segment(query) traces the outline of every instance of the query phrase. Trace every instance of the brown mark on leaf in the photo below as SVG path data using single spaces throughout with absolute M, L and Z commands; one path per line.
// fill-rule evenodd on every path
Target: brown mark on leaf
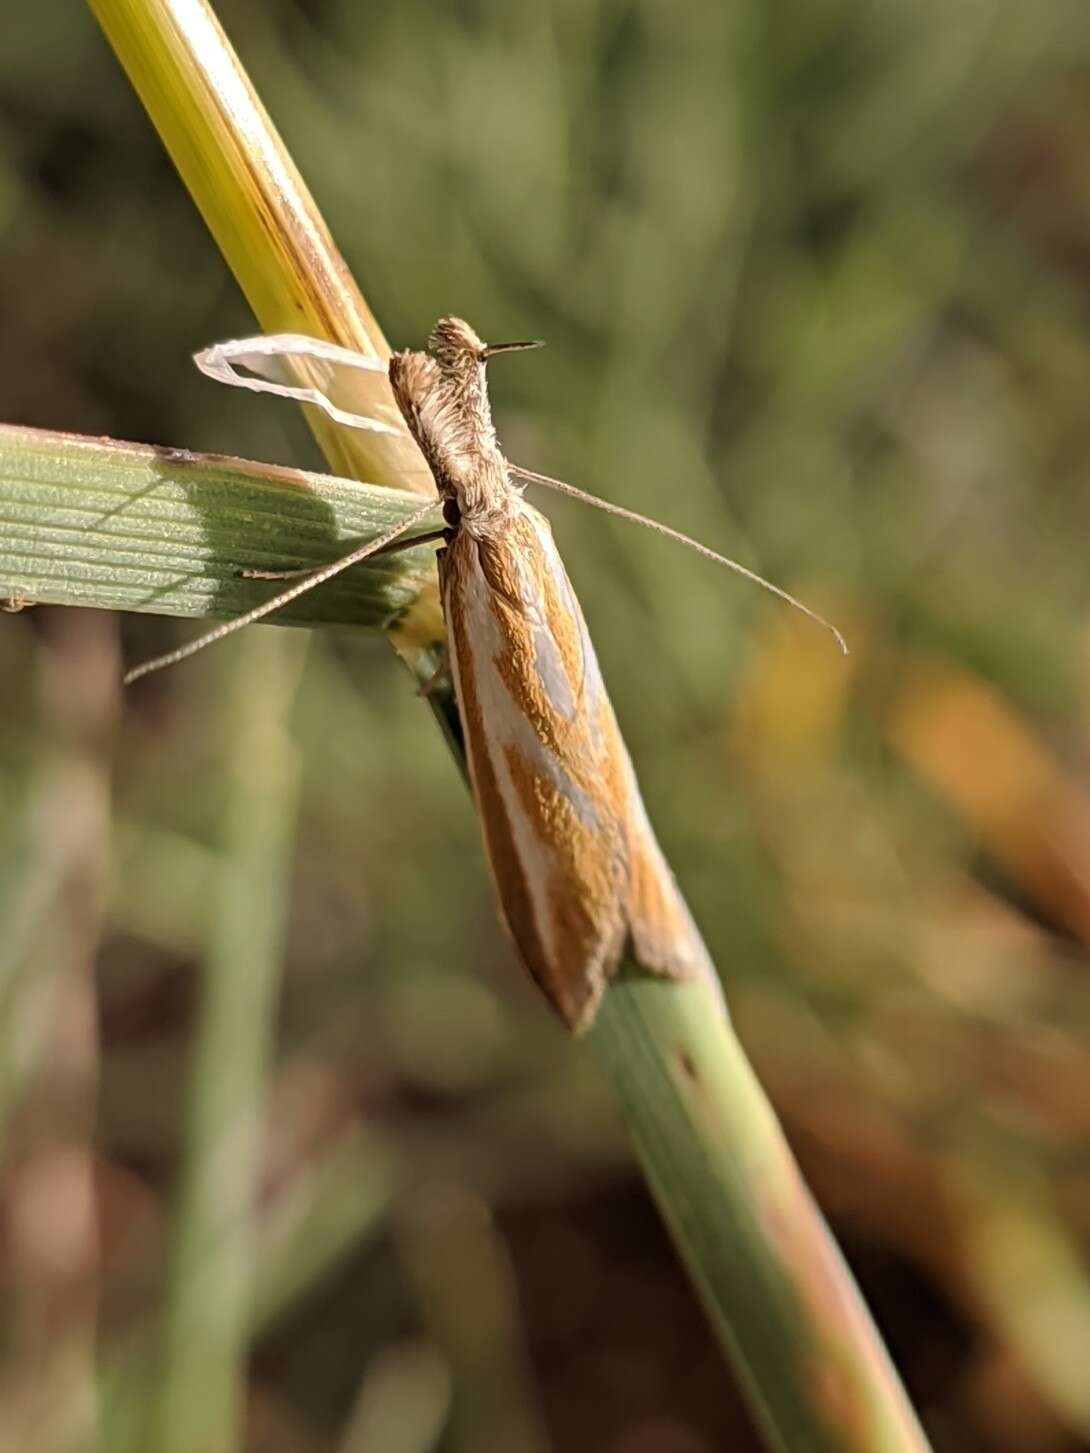
M 701 1089 L 702 1085 L 697 1067 L 689 1054 L 684 1048 L 677 1052 L 677 1062 L 684 1078 L 695 1088 Z
M 771 1242 L 778 1246 L 786 1277 L 800 1298 L 802 1314 L 798 1352 L 801 1372 L 813 1403 L 843 1441 L 843 1447 L 866 1453 L 882 1441 L 882 1427 L 874 1422 L 877 1409 L 895 1410 L 903 1447 L 927 1453 L 927 1445 L 893 1369 L 875 1343 L 869 1317 L 782 1136 L 778 1160 L 766 1173 L 760 1217 Z M 877 1394 L 876 1385 L 884 1385 L 884 1395 Z

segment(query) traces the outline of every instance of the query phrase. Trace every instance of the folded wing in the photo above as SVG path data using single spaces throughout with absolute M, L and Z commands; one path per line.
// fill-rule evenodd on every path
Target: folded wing
M 514 495 L 509 518 L 497 532 L 477 536 L 463 526 L 443 558 L 442 582 L 453 666 L 462 710 L 472 782 L 503 915 L 525 962 L 564 1022 L 576 1032 L 589 1024 L 608 981 L 627 952 L 648 971 L 680 979 L 713 970 L 651 830 L 581 612 L 544 517 Z

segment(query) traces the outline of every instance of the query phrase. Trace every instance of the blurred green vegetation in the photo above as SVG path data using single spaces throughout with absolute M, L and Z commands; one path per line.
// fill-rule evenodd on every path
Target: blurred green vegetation
M 835 617 L 854 647 L 845 665 L 816 628 L 665 542 L 561 500 L 545 499 L 586 610 L 654 822 L 719 963 L 743 1037 L 852 1258 L 938 1448 L 1029 1453 L 1090 1447 L 1090 833 L 1088 568 L 1090 430 L 1090 14 L 1081 0 L 1025 8 L 1003 0 L 740 0 L 733 6 L 559 0 L 540 6 L 232 2 L 218 11 L 391 340 L 420 344 L 438 313 L 463 313 L 487 337 L 545 336 L 547 351 L 494 368 L 493 393 L 508 453 L 723 547 Z M 261 630 L 119 699 L 118 633 L 110 617 L 40 610 L 0 619 L 7 706 L 1 720 L 0 1110 L 5 1128 L 0 1445 L 144 1449 L 169 1426 L 176 1448 L 197 1447 L 211 1348 L 232 1369 L 231 1285 L 190 1286 L 204 1252 L 171 1236 L 182 1206 L 205 1205 L 210 1260 L 257 1267 L 259 1304 L 238 1311 L 254 1350 L 245 1387 L 220 1387 L 222 1405 L 245 1402 L 247 1449 L 610 1449 L 670 1453 L 743 1446 L 741 1415 L 649 1211 L 628 1182 L 627 1154 L 605 1090 L 520 980 L 497 926 L 469 801 L 406 678 L 374 636 Z M 286 406 L 216 390 L 190 367 L 193 349 L 253 325 L 101 36 L 81 9 L 41 0 L 0 49 L 1 419 L 320 467 L 302 421 Z M 236 1024 L 248 1026 L 191 1079 L 194 1035 L 218 1010 L 200 988 L 226 883 L 235 885 Z M 203 1113 L 232 1128 L 210 1195 L 178 1175 Z M 261 1166 L 261 1215 L 216 1229 L 248 1156 Z M 169 645 L 171 624 L 132 617 L 119 623 L 127 660 Z M 280 998 L 265 977 L 283 934 Z M 252 887 L 281 872 L 274 902 Z

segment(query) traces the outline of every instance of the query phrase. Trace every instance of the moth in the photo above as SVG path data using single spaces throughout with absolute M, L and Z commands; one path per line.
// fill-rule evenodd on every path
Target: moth
M 574 488 L 509 464 L 499 448 L 488 396 L 485 367 L 495 354 L 536 344 L 486 345 L 466 322 L 449 316 L 436 323 L 426 351 L 396 352 L 386 365 L 325 343 L 292 335 L 233 341 L 196 356 L 199 367 L 221 381 L 310 401 L 349 425 L 396 433 L 387 409 L 357 414 L 338 404 L 337 376 L 342 369 L 384 372 L 399 413 L 425 461 L 441 500 L 443 528 L 405 541 L 439 538 L 438 569 L 452 675 L 465 735 L 470 780 L 500 912 L 522 961 L 564 1024 L 576 1034 L 590 1026 L 609 981 L 624 960 L 646 973 L 680 981 L 703 978 L 719 989 L 713 965 L 653 833 L 579 604 L 545 517 L 523 497 L 524 485 L 537 481 L 581 495 Z M 435 507 L 430 501 L 396 529 L 301 579 L 263 605 L 175 652 L 130 671 L 127 681 L 175 660 L 277 608 L 352 564 L 390 548 Z M 587 496 L 589 501 L 652 525 L 749 576 L 745 569 L 657 524 Z M 298 382 L 302 366 L 313 385 Z

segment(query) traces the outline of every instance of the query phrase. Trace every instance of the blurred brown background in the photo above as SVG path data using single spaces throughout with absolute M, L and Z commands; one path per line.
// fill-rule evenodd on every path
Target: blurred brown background
M 740 1032 L 855 1268 L 938 1450 L 1060 1453 L 1090 1447 L 1090 833 L 1087 536 L 1090 529 L 1090 15 L 1083 0 L 1024 6 L 1008 0 L 739 0 L 735 5 L 553 0 L 546 5 L 232 1 L 219 12 L 389 338 L 420 345 L 438 313 L 465 314 L 485 337 L 546 337 L 549 349 L 493 371 L 497 415 L 511 456 L 673 524 L 753 565 L 837 619 L 854 647 L 843 663 L 821 633 L 757 592 L 644 532 L 547 498 L 660 834 L 723 973 Z M 200 1448 L 201 1375 L 184 1376 L 255 1274 L 242 1448 L 348 1453 L 513 1449 L 680 1453 L 754 1446 L 738 1401 L 634 1172 L 605 1086 L 520 979 L 497 925 L 469 801 L 433 724 L 382 641 L 263 628 L 123 697 L 118 668 L 177 639 L 171 622 L 40 609 L 0 619 L 6 706 L 0 721 L 0 1109 L 4 1130 L 0 1446 L 147 1449 L 165 1397 L 176 1448 Z M 317 466 L 303 422 L 286 406 L 216 390 L 190 367 L 194 348 L 254 326 L 107 46 L 81 7 L 41 0 L 6 27 L 0 60 L 0 419 Z M 204 1198 L 224 1211 L 212 1252 L 192 1232 L 192 1159 L 222 1127 L 237 1112 Z M 261 1164 L 261 1209 L 241 1225 L 233 1197 L 248 1156 Z M 239 1104 L 233 1074 L 248 1063 L 262 1093 Z

